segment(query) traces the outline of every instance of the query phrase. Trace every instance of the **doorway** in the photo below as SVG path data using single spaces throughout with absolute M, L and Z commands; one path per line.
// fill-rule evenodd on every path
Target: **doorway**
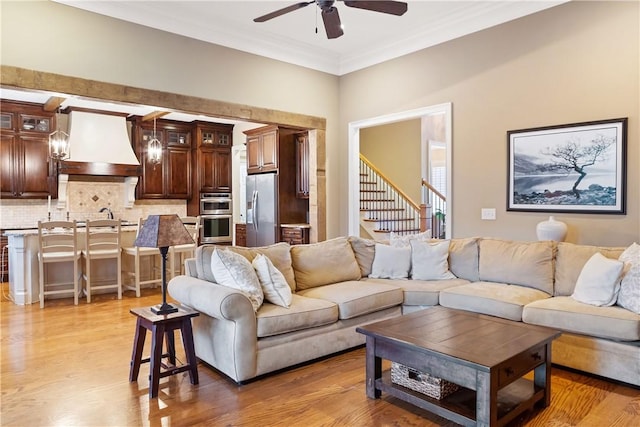
M 349 123 L 348 151 L 349 149 L 348 170 L 348 235 L 359 235 L 360 225 L 359 204 L 360 192 L 359 166 L 360 142 L 360 130 L 367 128 L 418 118 L 422 120 L 421 137 L 422 167 L 421 178 L 430 183 L 434 162 L 430 161 L 431 151 L 439 150 L 440 155 L 444 149 L 444 162 L 440 161 L 438 173 L 444 183 L 437 184 L 445 191 L 444 195 L 447 201 L 446 210 L 445 236 L 449 239 L 452 235 L 452 226 L 453 222 L 451 196 L 452 154 L 452 103 L 444 103 L 436 105 L 362 120 Z M 442 132 L 434 132 L 430 125 L 435 117 L 441 117 Z M 433 135 L 438 133 L 444 136 L 434 140 Z M 420 203 L 428 203 L 424 196 Z

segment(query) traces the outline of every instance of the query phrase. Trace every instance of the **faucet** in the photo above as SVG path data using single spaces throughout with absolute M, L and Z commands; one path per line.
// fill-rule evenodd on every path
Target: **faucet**
M 106 211 L 107 213 L 107 218 L 110 219 L 114 219 L 113 212 L 108 207 L 104 207 L 99 210 L 100 214 L 101 213 Z

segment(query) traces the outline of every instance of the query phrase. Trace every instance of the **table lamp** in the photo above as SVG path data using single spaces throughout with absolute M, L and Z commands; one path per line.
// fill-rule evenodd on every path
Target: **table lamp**
M 162 304 L 151 307 L 151 311 L 156 314 L 164 315 L 177 312 L 178 308 L 171 305 L 166 302 L 166 262 L 168 250 L 170 246 L 185 244 L 194 243 L 193 239 L 176 213 L 171 215 L 149 215 L 142 227 L 134 243 L 135 247 L 146 247 L 159 248 L 162 259 Z

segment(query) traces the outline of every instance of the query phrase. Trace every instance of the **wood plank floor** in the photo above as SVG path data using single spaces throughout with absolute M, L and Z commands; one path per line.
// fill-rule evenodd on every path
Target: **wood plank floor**
M 17 306 L 3 298 L 1 304 L 1 400 L 0 425 L 9 426 L 455 426 L 452 423 L 383 394 L 382 400 L 366 399 L 364 383 L 364 348 L 358 349 L 238 386 L 204 364 L 199 364 L 200 385 L 191 386 L 187 372 L 161 379 L 159 398 L 148 399 L 148 363 L 142 366 L 138 382 L 128 383 L 128 375 L 135 320 L 129 308 L 155 304 L 161 299 L 157 290 L 147 290 L 139 300 L 128 291 L 120 302 L 112 295 L 98 295 L 90 305 L 83 302 L 74 307 L 71 299 L 48 301 L 44 310 L 34 306 Z M 544 410 L 527 414 L 512 425 L 538 426 L 640 426 L 640 390 L 554 367 L 552 381 L 552 403 Z M 182 348 L 178 346 L 178 358 L 182 355 Z

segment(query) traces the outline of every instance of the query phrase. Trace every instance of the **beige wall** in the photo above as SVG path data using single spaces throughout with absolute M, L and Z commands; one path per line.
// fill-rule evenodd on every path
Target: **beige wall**
M 627 215 L 555 214 L 569 225 L 568 241 L 591 244 L 624 245 L 640 240 L 640 192 L 639 95 L 640 91 L 639 50 L 639 4 L 635 2 L 572 2 L 342 77 L 340 83 L 340 129 L 346 129 L 349 122 L 446 102 L 453 102 L 453 236 L 458 237 L 479 235 L 528 240 L 535 240 L 535 225 L 549 214 L 506 212 L 507 156 L 506 134 L 508 130 L 622 117 L 629 117 L 627 185 Z M 497 221 L 481 221 L 480 209 L 493 206 L 497 211 Z M 341 131 L 342 160 L 347 157 L 347 134 Z M 346 182 L 347 167 L 344 160 L 340 170 Z
M 548 216 L 540 213 L 506 212 L 506 130 L 620 117 L 629 117 L 627 192 L 627 215 L 556 214 L 569 225 L 569 242 L 624 245 L 640 239 L 640 165 L 639 128 L 639 6 L 637 2 L 573 2 L 347 75 L 338 77 L 95 15 L 50 2 L 2 2 L 1 41 L 2 64 L 121 84 L 305 114 L 327 118 L 327 238 L 347 233 L 348 127 L 349 122 L 447 102 L 453 103 L 453 234 L 457 237 L 479 235 L 535 240 L 535 224 Z M 496 207 L 497 221 L 480 221 L 480 208 Z
M 394 184 L 416 203 L 420 204 L 421 178 L 421 119 L 415 119 L 362 129 L 360 133 L 360 152 Z

